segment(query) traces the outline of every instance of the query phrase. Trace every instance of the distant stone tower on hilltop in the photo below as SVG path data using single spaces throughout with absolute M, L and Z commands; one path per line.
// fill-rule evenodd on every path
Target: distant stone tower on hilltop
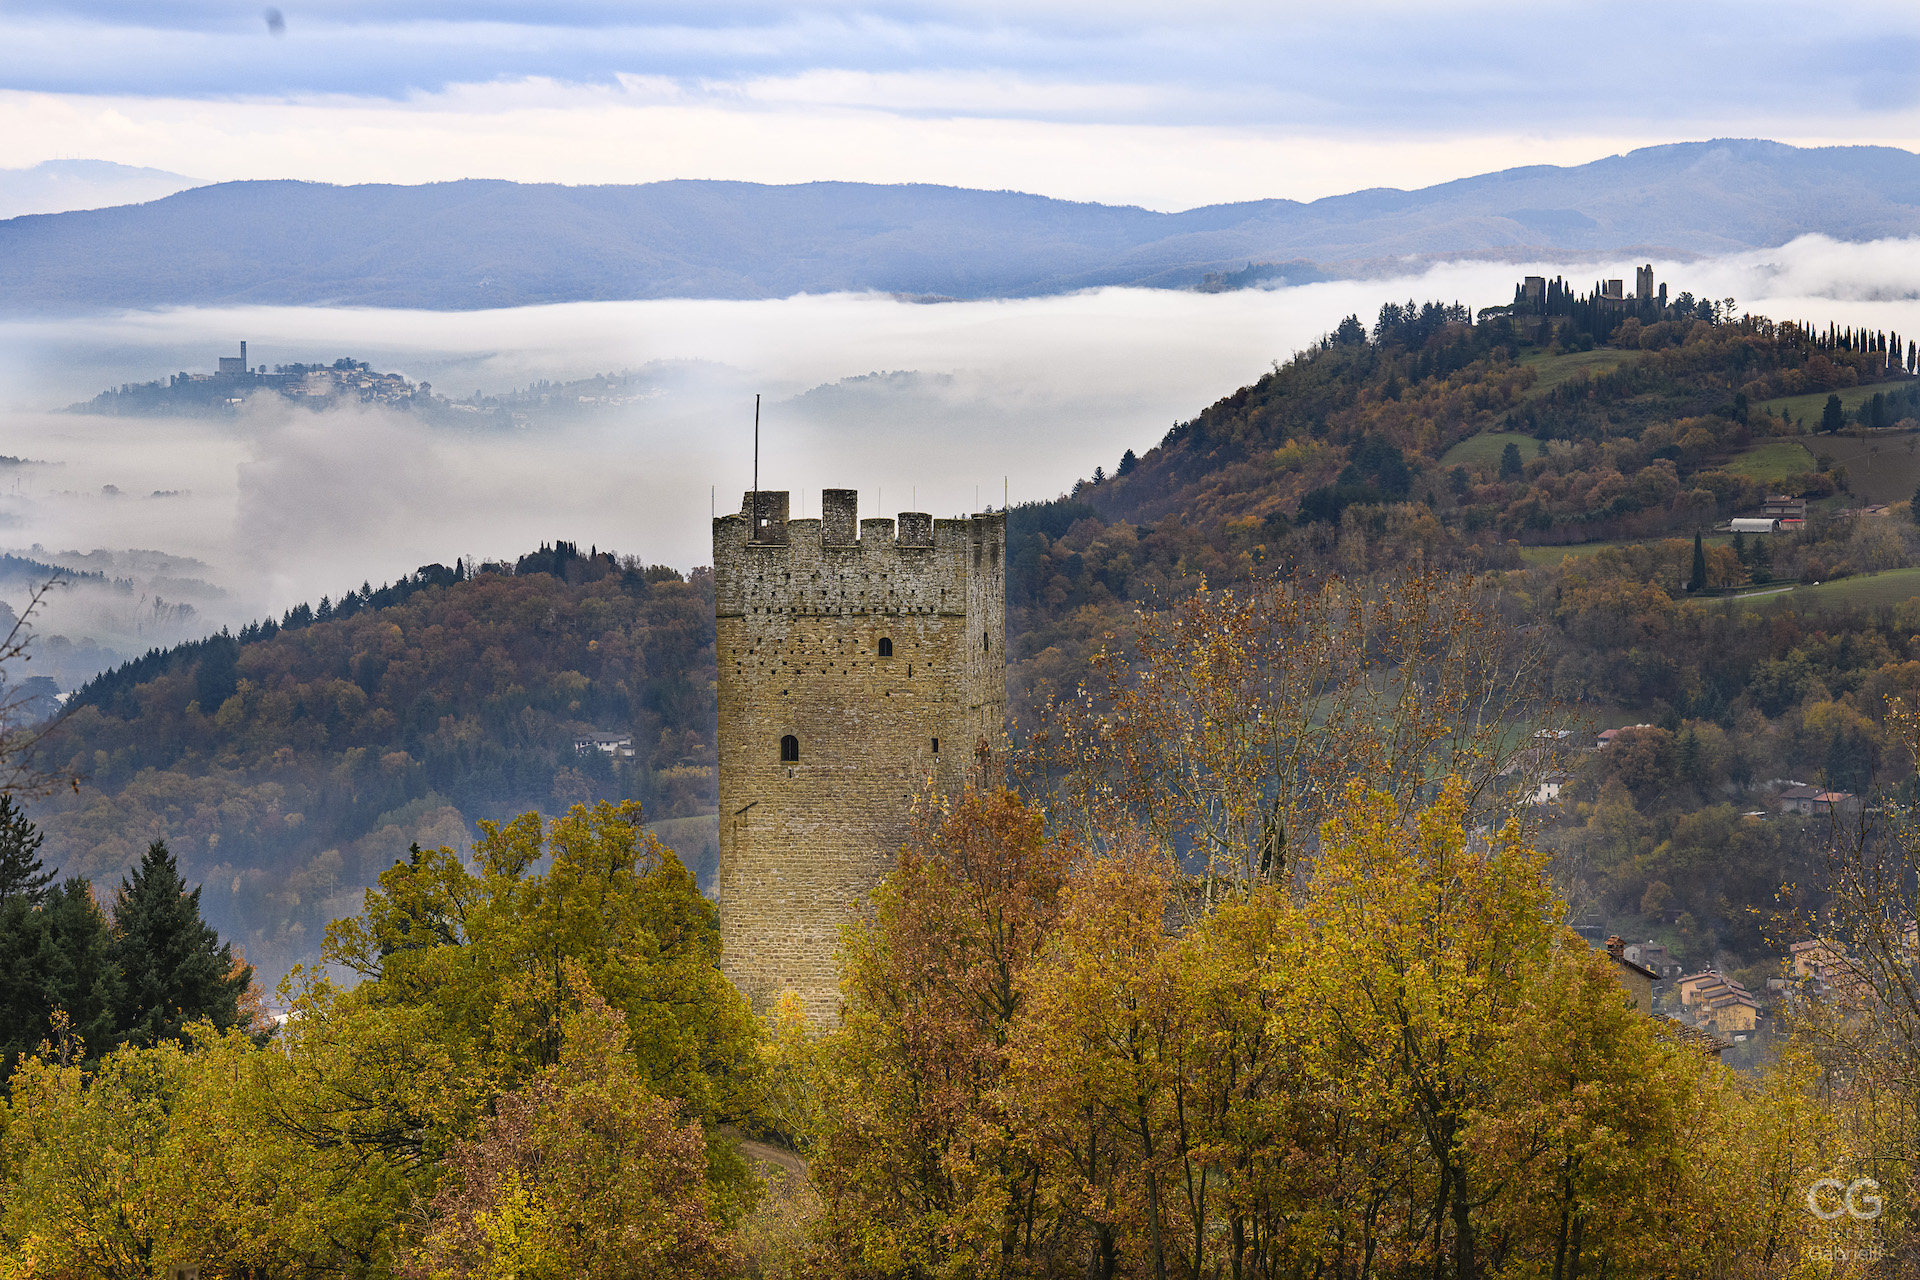
M 923 512 L 858 521 L 856 490 L 825 490 L 820 519 L 788 520 L 788 493 L 759 491 L 757 529 L 751 492 L 740 512 L 714 521 L 718 685 L 720 848 L 717 886 L 726 975 L 759 1004 L 793 988 L 816 1023 L 830 1021 L 838 1007 L 837 933 L 891 867 L 908 834 L 910 800 L 929 776 L 941 790 L 957 791 L 982 742 L 994 743 L 1002 729 L 1005 698 L 1005 515 L 935 520 Z

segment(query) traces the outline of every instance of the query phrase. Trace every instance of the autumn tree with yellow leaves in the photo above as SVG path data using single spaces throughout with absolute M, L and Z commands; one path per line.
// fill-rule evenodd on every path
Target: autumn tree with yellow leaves
M 1747 1087 L 1634 1008 L 1610 965 L 1562 926 L 1541 853 L 1513 822 L 1493 831 L 1474 820 L 1468 785 L 1445 779 L 1433 800 L 1404 807 L 1386 792 L 1351 783 L 1320 832 L 1317 857 L 1300 893 L 1256 883 L 1194 918 L 1179 906 L 1192 883 L 1146 840 L 1089 853 L 1046 836 L 1039 814 L 1005 794 L 965 796 L 903 861 L 872 920 L 849 933 L 848 1022 L 825 1041 L 832 1079 L 813 1174 L 827 1194 L 817 1262 L 824 1274 L 852 1276 L 1428 1277 L 1714 1275 L 1740 1265 L 1762 1275 L 1793 1254 L 1808 1222 L 1786 1210 L 1826 1144 L 1802 1077 Z M 1015 902 L 1027 904 L 1012 950 L 971 950 Z M 973 980 L 959 979 L 949 946 L 981 958 Z

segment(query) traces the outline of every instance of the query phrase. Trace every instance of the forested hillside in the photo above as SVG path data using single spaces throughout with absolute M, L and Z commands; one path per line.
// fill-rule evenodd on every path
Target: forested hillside
M 362 889 L 414 843 L 466 846 L 475 820 L 602 799 L 640 799 L 651 821 L 714 811 L 711 577 L 640 565 L 559 543 L 508 565 L 426 567 L 401 582 L 290 610 L 283 619 L 147 656 L 84 686 L 51 744 L 51 761 L 82 777 L 82 788 L 37 806 L 47 865 L 106 884 L 138 860 L 149 840 L 166 839 L 190 881 L 206 883 L 202 909 L 271 976 L 314 955 L 327 921 L 358 909 Z M 575 735 L 599 730 L 633 734 L 634 759 L 574 749 Z M 695 837 L 684 848 L 691 868 L 712 855 L 711 841 Z
M 1204 580 L 1224 587 L 1272 573 L 1392 574 L 1423 565 L 1489 574 L 1517 612 L 1540 624 L 1553 652 L 1548 690 L 1587 724 L 1563 799 L 1548 810 L 1556 876 L 1580 920 L 1629 937 L 1660 938 L 1693 967 L 1715 963 L 1762 981 L 1777 952 L 1768 924 L 1778 910 L 1809 906 L 1828 817 L 1782 815 L 1777 796 L 1791 782 L 1865 795 L 1873 786 L 1911 787 L 1912 761 L 1888 721 L 1888 695 L 1920 699 L 1920 534 L 1904 502 L 1920 481 L 1920 392 L 1900 336 L 1776 323 L 1682 296 L 1685 313 L 1647 325 L 1630 318 L 1598 335 L 1565 317 L 1525 340 L 1503 307 L 1476 325 L 1452 304 L 1387 304 L 1371 328 L 1350 317 L 1322 343 L 1172 429 L 1160 446 L 1082 481 L 1068 498 L 1016 510 L 1011 528 L 1012 706 L 1029 727 L 1048 701 L 1078 688 L 1101 646 L 1127 642 L 1133 610 L 1161 608 Z M 1730 536 L 1709 531 L 1781 491 L 1809 501 L 1805 526 L 1776 535 Z M 1607 752 L 1591 751 L 1596 730 L 1645 724 Z M 1867 515 L 1853 489 L 1873 485 L 1895 505 Z M 1800 885 L 1801 898 L 1776 899 L 1782 884 Z
M 1912 432 L 1920 423 L 1920 383 L 1889 362 L 1888 336 L 1729 316 L 1724 305 L 1680 294 L 1666 318 L 1648 324 L 1630 316 L 1595 335 L 1592 317 L 1547 318 L 1527 341 L 1504 307 L 1474 325 L 1460 304 L 1385 304 L 1371 329 L 1349 316 L 1321 343 L 1171 429 L 1158 448 L 1096 469 L 1066 498 L 1013 513 L 1009 614 L 1030 658 L 1016 703 L 1071 686 L 1089 640 L 1124 616 L 1127 606 L 1165 600 L 1197 576 L 1224 583 L 1285 567 L 1359 573 L 1405 565 L 1511 570 L 1559 563 L 1556 546 L 1629 555 L 1636 576 L 1676 591 L 1691 570 L 1654 546 L 1755 510 L 1770 491 L 1806 496 L 1817 518 L 1793 537 L 1704 547 L 1708 589 L 1882 570 L 1910 563 L 1905 522 L 1862 525 L 1827 518 L 1853 501 L 1847 456 L 1863 464 L 1860 484 L 1892 485 L 1903 500 L 1920 479 Z M 1855 402 L 1817 436 L 1793 404 L 1823 393 Z

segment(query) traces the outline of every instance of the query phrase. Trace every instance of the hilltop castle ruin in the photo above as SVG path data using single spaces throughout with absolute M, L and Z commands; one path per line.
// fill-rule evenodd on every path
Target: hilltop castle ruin
M 838 1007 L 837 933 L 889 870 L 908 835 L 911 798 L 930 780 L 939 791 L 956 791 L 979 750 L 1001 732 L 1005 699 L 1005 514 L 936 520 L 926 513 L 903 512 L 895 519 L 858 519 L 856 490 L 823 491 L 820 519 L 789 519 L 787 492 L 748 492 L 739 513 L 714 520 L 714 549 L 718 682 L 720 845 L 717 888 L 726 974 L 758 1004 L 794 989 L 816 1023 L 830 1021 Z

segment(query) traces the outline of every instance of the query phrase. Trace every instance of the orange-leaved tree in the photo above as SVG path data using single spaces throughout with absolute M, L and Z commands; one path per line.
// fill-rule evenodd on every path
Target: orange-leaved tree
M 1001 1091 L 1011 1027 L 1027 995 L 1020 979 L 1049 935 L 1074 850 L 1047 835 L 1041 815 L 1009 792 L 969 789 L 943 807 L 924 809 L 896 870 L 875 894 L 873 915 L 848 927 L 843 940 L 845 1021 L 824 1046 L 826 1085 L 812 1174 L 822 1194 L 824 1253 L 833 1273 L 853 1275 L 1018 1274 L 1024 1257 L 1043 1245 L 1051 1225 L 1036 1217 L 1036 1163 L 1011 1139 Z

